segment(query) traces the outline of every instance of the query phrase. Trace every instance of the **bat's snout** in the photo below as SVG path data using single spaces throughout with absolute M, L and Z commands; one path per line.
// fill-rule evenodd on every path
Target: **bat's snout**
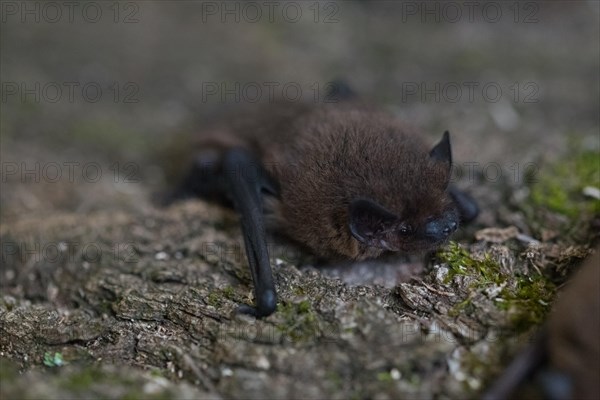
M 428 222 L 425 226 L 424 235 L 429 239 L 436 242 L 446 240 L 451 234 L 457 230 L 458 224 L 455 218 L 449 217 L 451 218 L 445 218 L 433 220 Z

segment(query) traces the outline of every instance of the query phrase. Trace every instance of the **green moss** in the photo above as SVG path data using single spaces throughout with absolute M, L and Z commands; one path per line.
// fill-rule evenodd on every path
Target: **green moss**
M 279 303 L 277 310 L 279 317 L 283 319 L 282 323 L 277 324 L 277 329 L 289 339 L 293 342 L 302 342 L 314 340 L 321 334 L 320 328 L 317 319 L 316 315 L 312 309 L 311 303 L 306 299 L 298 303 Z
M 501 309 L 507 311 L 510 324 L 517 332 L 521 332 L 541 323 L 549 310 L 551 302 L 556 290 L 555 285 L 544 276 L 539 274 L 524 276 L 516 275 L 502 272 L 498 264 L 487 253 L 482 260 L 474 259 L 465 248 L 461 248 L 456 242 L 451 242 L 447 248 L 438 253 L 438 258 L 447 264 L 450 271 L 444 283 L 449 283 L 455 276 L 460 275 L 468 277 L 470 281 L 469 286 L 470 291 L 466 298 L 457 303 L 450 311 L 450 315 L 457 315 L 463 312 L 473 311 L 472 297 L 491 286 L 505 285 L 502 289 L 493 299 L 495 304 Z
M 555 285 L 543 276 L 528 277 L 515 276 L 516 284 L 512 287 L 507 286 L 501 292 L 495 300 L 497 305 L 501 308 L 507 310 L 510 314 L 510 318 L 513 326 L 517 332 L 523 332 L 529 329 L 533 325 L 538 325 L 543 322 L 548 311 L 556 290 Z
M 530 192 L 530 199 L 532 204 L 537 207 L 542 207 L 552 211 L 557 212 L 572 218 L 585 214 L 600 214 L 600 200 L 587 197 L 583 195 L 582 190 L 588 185 L 600 189 L 600 151 L 579 151 L 573 149 L 568 156 L 541 170 L 536 179 L 531 179 Z
M 438 253 L 438 258 L 449 266 L 450 270 L 448 275 L 445 280 L 445 284 L 449 282 L 457 275 L 469 276 L 474 278 L 474 284 L 480 287 L 486 286 L 492 283 L 497 284 L 501 283 L 503 278 L 498 265 L 490 256 L 486 254 L 484 260 L 477 260 L 472 257 L 467 250 L 463 248 L 456 242 L 451 242 L 446 249 Z
M 62 354 L 58 352 L 56 352 L 53 354 L 47 351 L 44 355 L 44 359 L 43 361 L 44 365 L 45 365 L 49 367 L 57 367 L 61 366 L 65 364 Z
M 219 292 L 218 291 L 214 291 L 209 293 L 206 300 L 207 304 L 212 306 L 217 307 L 221 304 L 221 296 Z
M 305 289 L 299 286 L 295 286 L 293 290 L 295 295 L 298 296 L 305 296 L 306 294 Z
M 234 300 L 235 294 L 234 288 L 230 286 L 226 286 L 226 287 L 222 289 L 222 293 L 224 297 L 230 300 Z
M 473 298 L 469 297 L 468 298 L 456 304 L 453 308 L 449 310 L 448 314 L 451 316 L 457 316 L 463 312 L 467 312 L 467 313 L 471 311 L 473 307 L 472 299 Z
M 310 311 L 310 302 L 309 302 L 305 300 L 298 303 L 297 308 L 299 313 L 303 314 L 311 312 Z
M 226 286 L 226 287 L 218 289 L 209 293 L 206 300 L 207 304 L 212 306 L 217 307 L 221 306 L 224 299 L 232 300 L 235 301 L 235 290 L 230 286 Z

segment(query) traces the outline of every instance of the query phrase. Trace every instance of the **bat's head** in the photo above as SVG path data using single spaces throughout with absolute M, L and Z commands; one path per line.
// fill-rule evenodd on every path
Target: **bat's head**
M 365 247 L 394 251 L 404 251 L 408 252 L 434 249 L 447 240 L 458 227 L 459 217 L 456 207 L 447 190 L 449 181 L 452 160 L 449 133 L 445 132 L 442 139 L 428 154 L 424 154 L 422 159 L 411 164 L 411 174 L 405 174 L 402 182 L 411 181 L 401 185 L 401 193 L 394 194 L 393 201 L 388 200 L 389 208 L 382 205 L 378 199 L 370 198 L 358 198 L 351 201 L 349 208 L 349 226 L 352 236 Z

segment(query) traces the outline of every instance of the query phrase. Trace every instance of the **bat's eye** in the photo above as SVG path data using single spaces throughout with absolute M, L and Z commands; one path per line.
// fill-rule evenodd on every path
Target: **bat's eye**
M 399 230 L 400 234 L 405 235 L 411 234 L 412 232 L 412 227 L 408 224 L 402 224 L 399 228 Z

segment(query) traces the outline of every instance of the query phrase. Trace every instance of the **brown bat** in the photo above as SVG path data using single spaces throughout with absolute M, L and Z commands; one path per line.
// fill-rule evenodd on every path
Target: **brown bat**
M 541 330 L 536 341 L 521 352 L 484 396 L 485 400 L 496 400 L 512 398 L 518 387 L 528 379 L 535 378 L 540 383 L 546 397 L 550 399 L 597 399 L 600 395 L 600 246 L 597 246 L 594 255 L 590 256 L 567 285 L 564 291 L 560 293 L 546 324 Z
M 323 104 L 302 104 L 294 103 L 270 104 L 268 110 L 218 128 L 210 129 L 198 136 L 200 149 L 193 166 L 174 197 L 198 196 L 215 200 L 230 200 L 240 216 L 247 256 L 255 287 L 256 307 L 243 306 L 240 311 L 262 317 L 270 314 L 276 309 L 276 294 L 267 250 L 263 212 L 267 211 L 274 216 L 278 227 L 291 238 L 307 247 L 316 255 L 329 258 L 362 259 L 376 257 L 387 251 L 412 252 L 430 250 L 444 242 L 458 227 L 459 221 L 471 221 L 478 213 L 477 205 L 469 195 L 449 186 L 451 163 L 450 133 L 445 132 L 441 141 L 429 151 L 419 134 L 394 117 L 358 102 L 347 86 L 329 95 Z

